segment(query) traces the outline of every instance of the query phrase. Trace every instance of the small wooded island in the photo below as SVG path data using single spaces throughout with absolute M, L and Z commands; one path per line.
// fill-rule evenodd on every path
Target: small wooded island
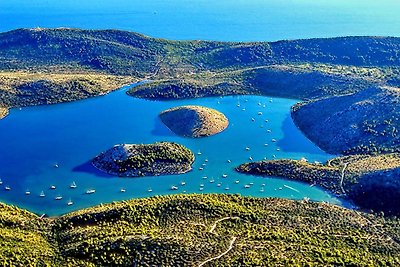
M 180 144 L 169 142 L 158 142 L 154 144 L 126 144 L 116 145 L 110 149 L 102 153 L 93 159 L 92 164 L 98 169 L 109 174 L 113 175 L 131 177 L 165 175 L 178 174 L 185 173 L 191 170 L 191 166 L 194 161 L 194 154 L 188 149 Z
M 221 132 L 227 128 L 229 123 L 225 115 L 215 109 L 199 106 L 182 106 L 173 108 L 163 111 L 160 115 L 161 121 L 175 134 L 187 137 L 194 137 L 194 138 L 210 136 Z

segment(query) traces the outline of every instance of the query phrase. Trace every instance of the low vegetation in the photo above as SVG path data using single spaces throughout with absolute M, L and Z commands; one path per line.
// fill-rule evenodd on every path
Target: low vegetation
M 286 159 L 269 161 L 254 162 L 243 164 L 235 169 L 240 172 L 254 175 L 269 176 L 276 176 L 308 183 L 312 185 L 318 185 L 337 195 L 352 199 L 359 207 L 376 212 L 383 212 L 388 215 L 400 215 L 400 211 L 397 203 L 392 199 L 397 199 L 400 195 L 400 182 L 398 173 L 400 169 L 400 154 L 396 153 L 372 156 L 366 155 L 355 155 L 336 158 L 328 161 L 324 164 L 318 163 L 310 163 L 304 160 L 290 160 Z
M 306 136 L 320 147 L 326 151 L 333 154 L 337 154 L 341 153 L 346 154 L 373 154 L 395 152 L 400 152 L 400 136 L 398 132 L 400 128 L 400 89 L 391 87 L 373 87 L 354 94 L 347 95 L 328 98 L 298 104 L 293 107 L 292 116 L 297 126 L 304 132 Z
M 35 233 L 35 240 L 29 248 L 17 237 L 15 243 L 9 243 L 10 238 L 0 230 L 0 250 L 8 252 L 7 258 L 0 253 L 1 260 L 9 262 L 13 265 L 23 265 L 35 263 L 39 265 L 65 266 L 200 266 L 206 262 L 205 266 L 271 266 L 306 265 L 325 266 L 329 265 L 378 266 L 398 266 L 400 262 L 400 223 L 398 219 L 370 215 L 326 204 L 280 199 L 268 199 L 246 198 L 235 195 L 174 195 L 124 201 L 95 207 L 71 213 L 58 218 L 41 219 L 30 213 L 3 205 L 0 219 L 4 227 L 17 231 L 23 228 L 28 234 L 24 235 L 24 239 Z M 40 253 L 34 250 L 40 246 Z M 18 257 L 21 253 L 25 257 Z
M 44 104 L 51 104 L 76 100 L 105 94 L 121 87 L 121 86 L 135 82 L 137 79 L 125 76 L 118 76 L 95 73 L 54 73 L 32 72 L 19 71 L 17 72 L 0 72 L 0 105 L 10 108 Z
M 179 174 L 187 172 L 191 170 L 191 166 L 194 161 L 194 154 L 187 148 L 177 143 L 165 142 L 160 142 L 153 144 L 142 144 L 138 145 L 134 144 L 129 144 L 117 145 L 94 158 L 92 162 L 94 166 L 100 170 L 112 175 L 133 177 L 174 174 Z
M 228 127 L 229 122 L 225 115 L 218 111 L 214 109 L 209 108 L 200 106 L 180 106 L 182 107 L 177 107 L 166 110 L 160 113 L 160 119 L 170 130 L 176 134 L 181 135 L 187 137 L 204 137 L 214 135 L 224 130 Z

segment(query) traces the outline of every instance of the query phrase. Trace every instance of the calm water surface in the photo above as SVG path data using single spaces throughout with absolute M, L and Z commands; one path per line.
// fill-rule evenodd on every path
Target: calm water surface
M 11 191 L 0 190 L 0 201 L 24 207 L 34 212 L 55 215 L 101 203 L 137 197 L 187 192 L 206 193 L 236 193 L 255 196 L 273 196 L 300 199 L 304 197 L 336 203 L 341 203 L 318 188 L 285 180 L 247 176 L 234 173 L 233 167 L 252 158 L 256 160 L 278 158 L 307 158 L 311 161 L 323 161 L 334 156 L 321 152 L 294 127 L 288 109 L 297 101 L 284 99 L 249 96 L 213 98 L 165 102 L 153 102 L 131 98 L 125 95 L 126 88 L 103 97 L 71 103 L 12 110 L 10 116 L 0 121 L 0 175 L 4 186 L 11 186 Z M 139 32 L 156 37 L 175 39 L 200 39 L 230 41 L 268 41 L 288 39 L 353 35 L 380 35 L 399 36 L 400 22 L 400 1 L 394 0 L 371 1 L 352 0 L 321 1 L 301 0 L 282 1 L 274 0 L 241 0 L 237 1 L 219 0 L 202 0 L 140 1 L 136 0 L 88 1 L 67 0 L 63 1 L 35 0 L 29 1 L 16 0 L 12 1 L 0 1 L 0 32 L 17 28 L 46 27 L 73 27 L 93 29 L 121 29 Z M 193 171 L 185 175 L 140 178 L 134 179 L 112 177 L 97 171 L 87 162 L 99 153 L 118 143 L 151 143 L 157 141 L 175 141 L 187 146 L 197 154 Z M 185 104 L 197 104 L 218 109 L 226 114 L 230 121 L 229 129 L 220 134 L 209 138 L 195 139 L 180 138 L 172 134 L 158 119 L 158 113 L 167 108 Z M 97 189 L 94 195 L 83 194 L 89 188 Z M 68 189 L 73 180 L 77 185 L 77 189 Z M 180 190 L 172 191 L 168 188 L 177 184 Z M 43 199 L 38 196 L 42 190 L 47 195 Z M 70 199 L 75 203 L 69 208 L 66 203 Z M 251 188 L 245 189 L 244 184 L 254 183 Z M 59 201 L 53 199 L 59 194 L 64 198 Z M 207 159 L 207 163 L 203 170 L 198 170 Z M 48 190 L 53 183 L 58 189 Z M 120 188 L 127 188 L 125 193 L 120 192 Z M 29 188 L 31 195 L 24 195 Z M 184 180 L 186 186 L 179 186 Z M 247 145 L 251 151 L 244 150 Z
M 312 161 L 324 161 L 332 157 L 319 149 L 303 136 L 293 124 L 289 112 L 290 108 L 296 101 L 287 99 L 252 96 L 237 96 L 163 102 L 138 99 L 126 96 L 127 87 L 105 96 L 69 103 L 12 110 L 9 116 L 0 121 L 0 136 L 2 151 L 0 155 L 0 174 L 4 186 L 11 186 L 11 191 L 0 190 L 0 201 L 17 205 L 38 213 L 56 215 L 77 209 L 116 200 L 177 193 L 233 193 L 263 197 L 271 196 L 298 199 L 308 197 L 314 200 L 330 202 L 340 204 L 338 200 L 316 187 L 280 179 L 265 178 L 242 175 L 235 172 L 233 168 L 241 163 L 250 161 L 250 157 L 254 160 L 281 158 L 299 159 L 304 157 Z M 197 154 L 193 170 L 187 174 L 155 177 L 131 178 L 118 178 L 97 171 L 89 162 L 93 157 L 116 144 L 127 143 L 152 143 L 158 141 L 173 141 L 185 145 Z M 159 121 L 158 114 L 163 110 L 175 106 L 188 104 L 201 105 L 217 109 L 224 113 L 230 121 L 228 129 L 215 136 L 198 139 L 182 138 L 173 134 Z M 86 195 L 85 191 L 92 188 L 96 190 L 96 194 Z M 69 185 L 75 180 L 77 189 L 70 189 Z M 172 185 L 176 185 L 180 188 L 175 191 L 170 190 Z M 43 198 L 39 197 L 41 190 L 47 195 Z M 64 198 L 58 201 L 53 198 L 59 195 Z M 73 201 L 75 205 L 67 206 L 69 200 Z M 55 191 L 48 188 L 52 185 L 56 185 Z M 32 195 L 25 195 L 26 190 L 30 191 Z M 125 193 L 120 192 L 121 188 L 127 189 Z M 243 187 L 254 182 L 250 188 Z M 149 187 L 154 191 L 148 192 Z

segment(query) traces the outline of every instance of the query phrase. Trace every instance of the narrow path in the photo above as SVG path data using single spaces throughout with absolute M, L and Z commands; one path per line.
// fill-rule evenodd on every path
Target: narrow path
M 209 231 L 211 233 L 214 231 L 217 225 L 217 223 L 218 223 L 225 220 L 234 219 L 241 219 L 238 217 L 225 217 L 223 218 L 222 218 L 216 221 L 215 222 L 211 227 Z
M 237 237 L 233 237 L 229 244 L 229 245 L 228 249 L 221 254 L 215 257 L 210 258 L 202 262 L 197 266 L 200 267 L 211 261 L 218 259 L 222 257 L 228 253 L 233 247 L 235 240 L 236 242 Z
M 345 175 L 345 171 L 349 164 L 348 161 L 346 164 L 345 162 L 343 169 L 341 170 L 341 174 L 340 187 L 342 191 L 343 194 L 346 195 L 346 193 L 343 187 L 343 182 Z

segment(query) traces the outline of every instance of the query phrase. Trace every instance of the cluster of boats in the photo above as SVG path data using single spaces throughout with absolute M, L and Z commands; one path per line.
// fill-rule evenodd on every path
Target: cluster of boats
M 85 194 L 92 194 L 96 192 L 96 190 L 94 189 L 89 189 L 85 191 Z M 70 189 L 74 189 L 78 187 L 77 186 L 75 182 L 72 182 L 69 187 Z M 39 195 L 40 198 L 42 198 L 46 197 L 44 190 L 42 190 Z M 64 198 L 60 195 L 58 195 L 53 199 L 57 200 L 61 200 Z M 25 192 L 25 195 L 29 196 L 30 194 L 31 196 L 31 192 L 28 188 Z M 56 186 L 54 185 L 50 185 L 49 190 L 56 190 Z M 12 190 L 10 186 L 6 186 L 3 188 L 7 191 L 8 191 Z M 71 199 L 67 202 L 68 207 L 69 206 L 73 205 L 73 203 Z M 3 182 L 0 178 L 0 185 L 4 184 L 3 183 Z

